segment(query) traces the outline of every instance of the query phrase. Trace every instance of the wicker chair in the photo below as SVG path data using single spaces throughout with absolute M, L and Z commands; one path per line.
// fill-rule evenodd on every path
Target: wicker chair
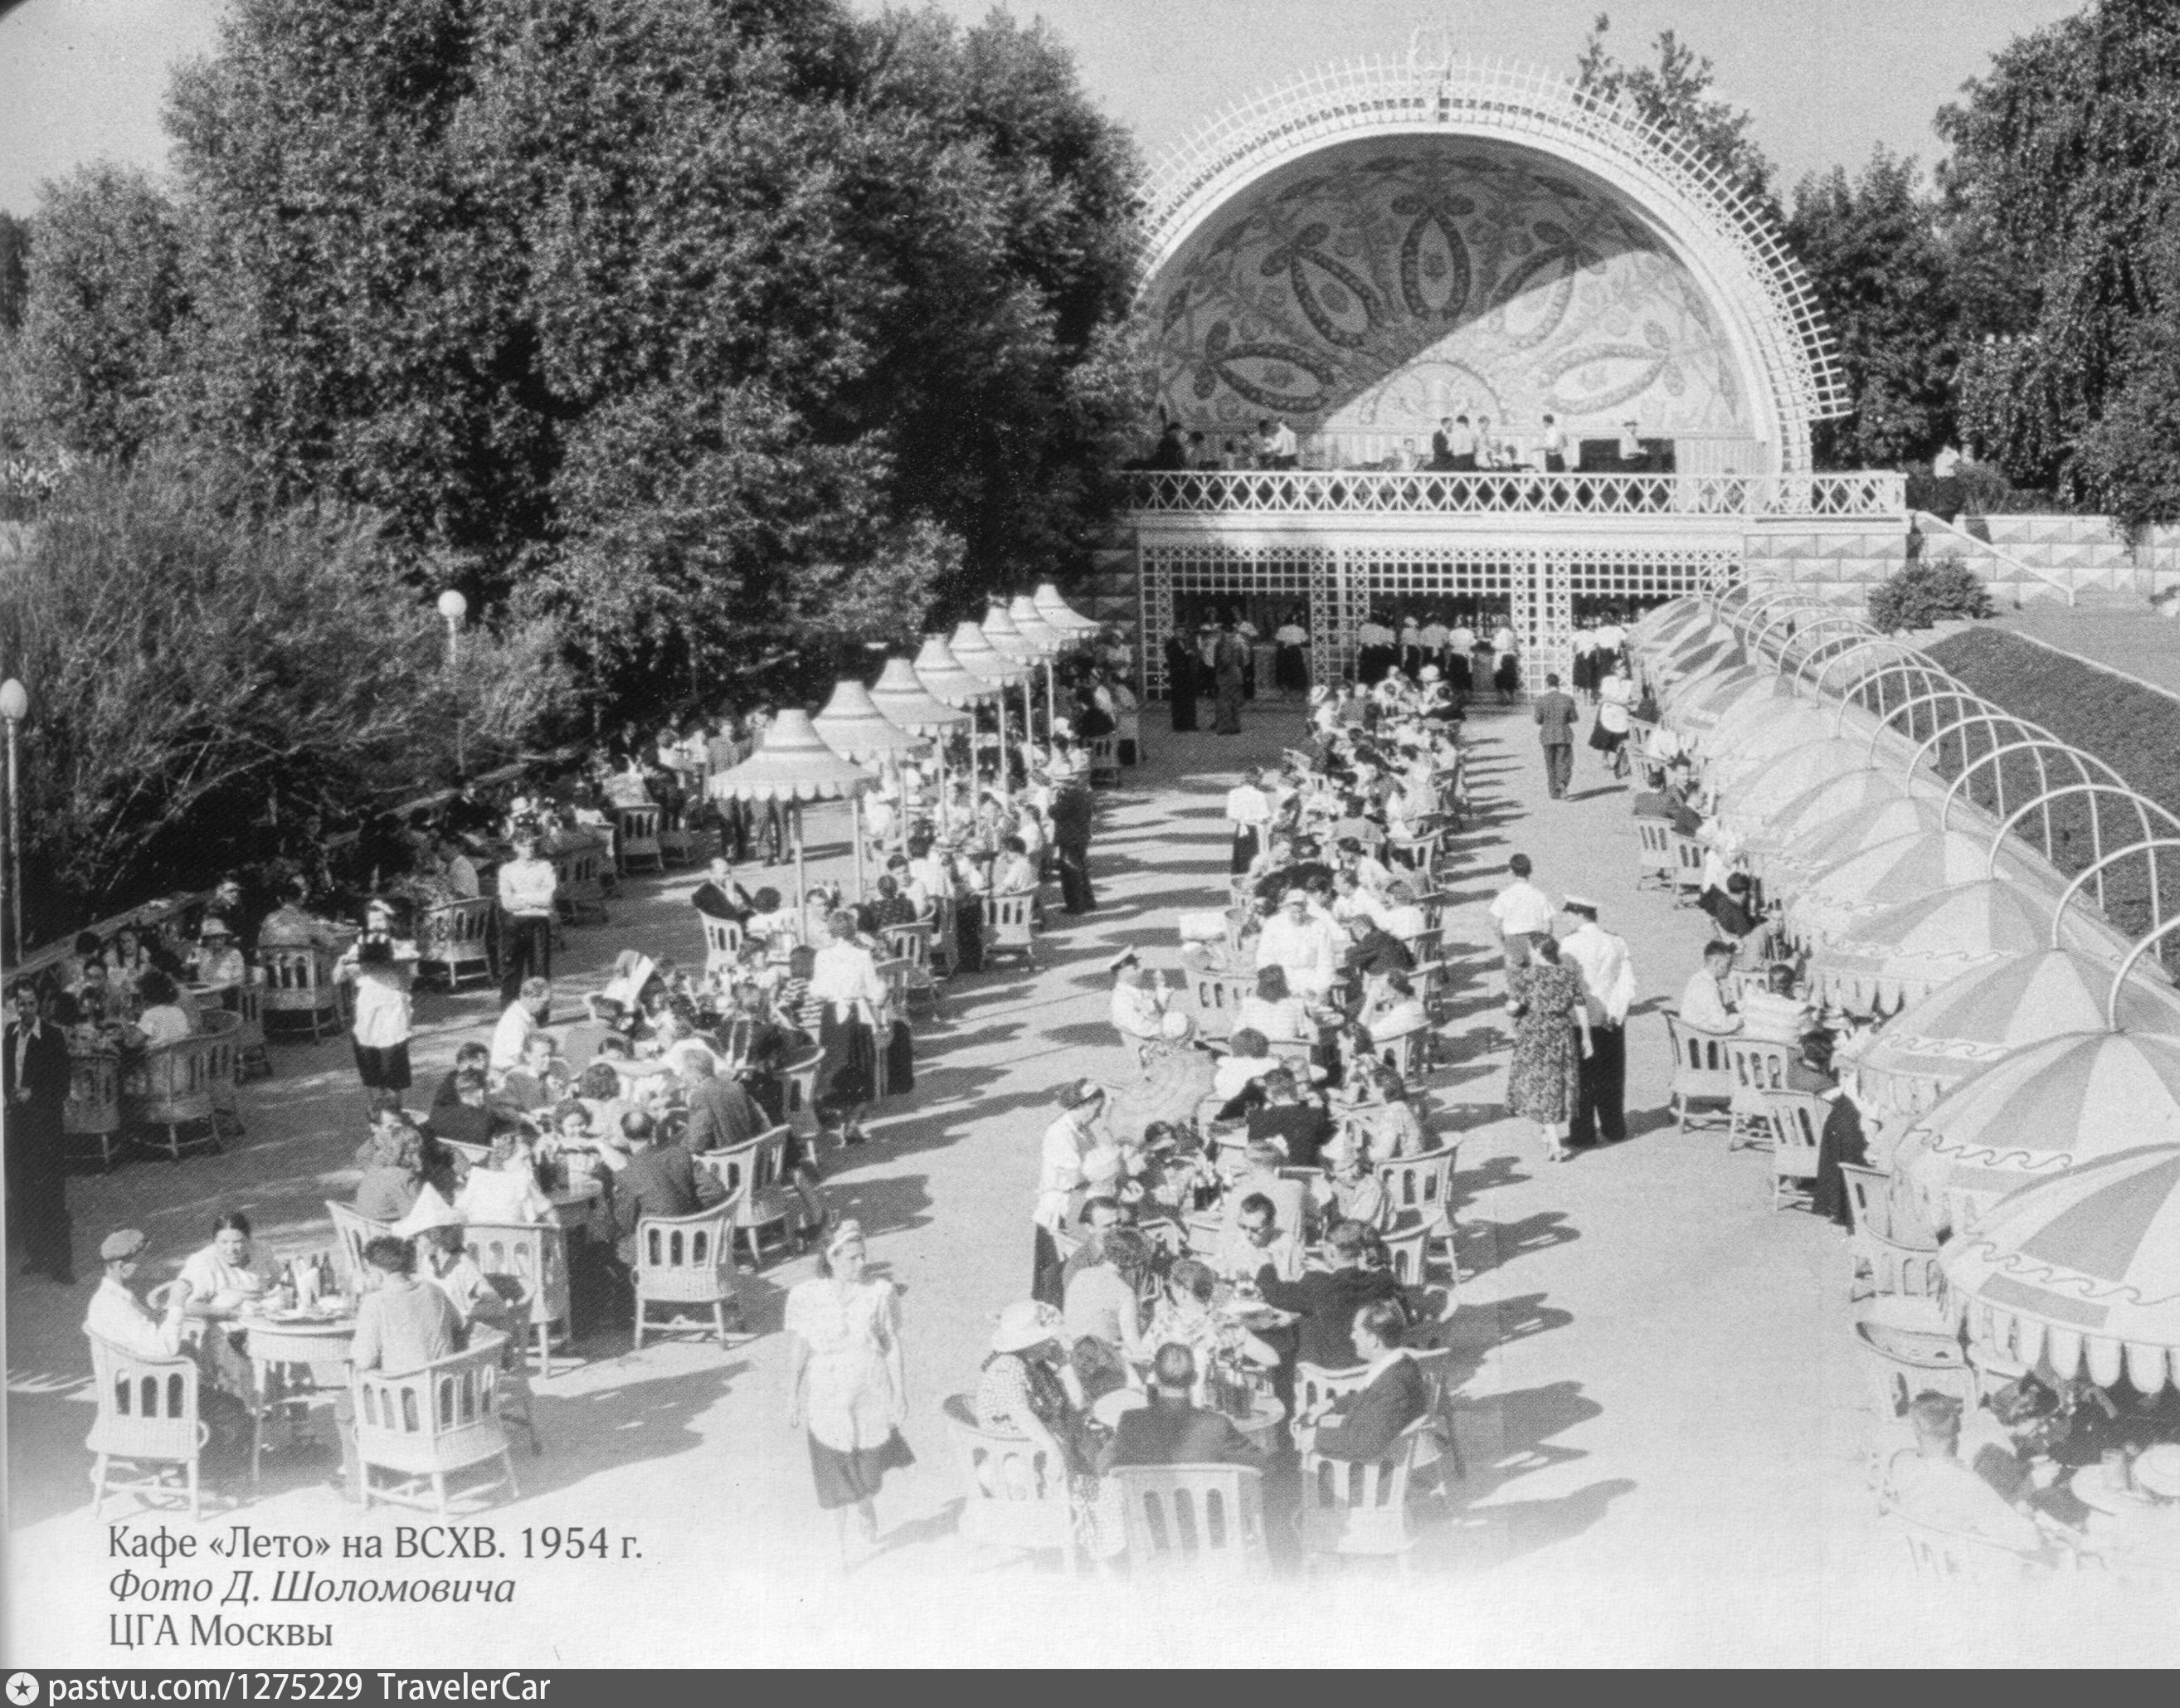
M 730 969 L 739 962 L 744 945 L 745 936 L 741 926 L 734 920 L 703 917 L 702 926 L 706 952 L 705 971 L 707 977 L 723 970 Z
M 1726 1039 L 1726 1052 L 1733 1084 L 1728 1110 L 1729 1149 L 1770 1141 L 1773 1135 L 1770 1110 L 1771 1099 L 1786 1089 L 1793 1050 L 1786 1044 L 1734 1034 Z
M 1117 735 L 1093 737 L 1088 744 L 1088 783 L 1093 788 L 1117 787 L 1120 781 L 1120 769 L 1117 755 Z
M 1671 878 L 1677 905 L 1693 906 L 1704 888 L 1704 851 L 1702 845 L 1692 838 L 1674 833 L 1671 837 L 1674 865 Z
M 608 917 L 603 873 L 608 851 L 604 838 L 596 838 L 560 848 L 549 856 L 556 874 L 555 908 L 559 917 L 567 923 L 607 923 Z
M 783 1112 L 787 1125 L 802 1139 L 814 1142 L 822 1128 L 817 1110 L 817 1081 L 823 1063 L 823 1048 L 813 1048 L 804 1055 L 782 1065 L 779 1071 L 783 1090 Z
M 1251 1579 L 1269 1573 L 1269 1559 L 1263 1522 L 1262 1474 L 1257 1468 L 1219 1463 L 1121 1467 L 1111 1473 L 1118 1484 L 1131 1579 L 1171 1575 L 1194 1584 L 1210 1579 Z
M 663 813 L 656 805 L 620 807 L 614 813 L 618 831 L 618 869 L 624 873 L 634 870 L 639 862 L 647 862 L 654 870 L 664 871 L 664 857 L 658 835 Z
M 424 911 L 419 929 L 419 969 L 432 966 L 444 973 L 449 990 L 459 989 L 465 977 L 480 976 L 488 983 L 497 979 L 493 931 L 498 907 L 493 898 L 481 897 L 444 903 Z
M 465 1248 L 485 1275 L 509 1277 L 529 1302 L 528 1327 L 534 1332 L 538 1376 L 542 1380 L 552 1375 L 552 1333 L 555 1325 L 564 1327 L 569 1322 L 570 1303 L 565 1228 L 554 1220 L 539 1224 L 469 1223 L 465 1230 Z
M 746 1237 L 752 1267 L 762 1267 L 762 1232 L 776 1226 L 787 1241 L 797 1199 L 784 1182 L 783 1155 L 790 1129 L 784 1123 L 739 1144 L 705 1153 L 696 1160 L 715 1176 L 727 1193 L 732 1227 Z
M 1225 973 L 1206 972 L 1194 975 L 1194 993 L 1200 1024 L 1207 1035 L 1230 1036 L 1235 1015 L 1245 1001 L 1254 996 L 1258 984 L 1255 973 Z
M 1307 1451 L 1301 1457 L 1302 1502 L 1296 1519 L 1306 1565 L 1314 1566 L 1327 1556 L 1393 1556 L 1405 1575 L 1418 1536 L 1407 1512 L 1407 1493 L 1416 1462 L 1425 1440 L 1434 1430 L 1434 1419 L 1427 1413 L 1405 1430 L 1383 1460 L 1371 1463 L 1341 1460 Z
M 262 1022 L 269 1038 L 275 1028 L 294 1028 L 299 1017 L 308 1028 L 314 1044 L 326 1029 L 339 1030 L 342 1022 L 342 997 L 332 974 L 333 957 L 326 949 L 314 945 L 260 948 L 258 969 L 263 978 Z
M 1773 1138 L 1773 1209 L 1775 1213 L 1791 1191 L 1808 1200 L 1818 1173 L 1819 1144 L 1829 1107 L 1823 1097 L 1811 1093 L 1781 1091 L 1770 1094 L 1768 1113 Z
M 881 934 L 889 957 L 906 963 L 906 994 L 911 999 L 919 995 L 926 999 L 935 1014 L 940 995 L 932 968 L 933 926 L 931 921 L 921 920 L 888 927 Z
M 220 1009 L 206 1013 L 202 1018 L 203 1033 L 210 1055 L 209 1069 L 214 1126 L 221 1134 L 238 1136 L 245 1130 L 239 1111 L 239 1086 L 242 1080 L 240 1039 L 244 1023 L 239 1014 Z
M 360 1295 L 368 1270 L 362 1255 L 364 1248 L 373 1238 L 393 1234 L 393 1226 L 364 1216 L 349 1205 L 331 1201 L 324 1201 L 336 1236 L 333 1248 L 335 1266 L 344 1292 Z
M 377 1370 L 351 1372 L 355 1440 L 366 1511 L 374 1500 L 447 1513 L 449 1476 L 496 1460 L 498 1474 L 461 1491 L 465 1495 L 482 1495 L 504 1488 L 510 1497 L 520 1497 L 509 1446 L 497 1410 L 502 1336 L 483 1332 L 471 1348 L 403 1375 L 390 1375 Z M 373 1470 L 393 1471 L 399 1479 L 389 1487 L 373 1480 Z
M 1080 1554 L 1066 1468 L 1050 1463 L 1043 1449 L 1024 1439 L 992 1435 L 979 1429 L 969 1396 L 957 1394 L 946 1399 L 943 1411 L 961 1475 L 965 1503 L 959 1522 L 959 1533 L 975 1545 L 1030 1551 L 1062 1551 L 1071 1573 L 1079 1568 Z
M 124 1119 L 135 1127 L 165 1133 L 163 1143 L 148 1138 L 141 1141 L 164 1150 L 171 1160 L 179 1162 L 185 1146 L 204 1145 L 217 1152 L 220 1139 L 215 1116 L 214 1078 L 219 1062 L 234 1061 L 234 1031 L 228 1030 L 220 1037 L 193 1035 L 147 1049 L 123 1066 L 122 1093 Z M 195 1137 L 184 1140 L 184 1128 L 201 1128 Z
M 703 1333 L 715 1327 L 722 1347 L 729 1343 L 728 1309 L 731 1304 L 737 1320 L 743 1317 L 732 1252 L 733 1221 L 737 1201 L 730 1199 L 707 1210 L 679 1218 L 643 1217 L 635 1231 L 633 1350 L 641 1350 L 647 1333 Z M 677 1314 L 690 1306 L 710 1306 L 712 1322 L 652 1324 L 647 1315 L 651 1306 L 669 1307 Z
M 261 968 L 251 967 L 245 982 L 234 987 L 234 1009 L 243 1022 L 238 1041 L 239 1073 L 243 1077 L 271 1077 L 273 1071 L 267 1045 L 267 1037 L 264 1026 L 265 989 Z
M 1638 871 L 1637 888 L 1640 889 L 1646 881 L 1654 880 L 1660 887 L 1671 888 L 1677 869 L 1671 825 L 1664 820 L 1645 818 L 1635 820 L 1638 835 Z
M 97 1414 L 85 1445 L 93 1454 L 94 1523 L 99 1520 L 108 1490 L 149 1494 L 176 1492 L 168 1476 L 173 1468 L 182 1472 L 188 1507 L 193 1520 L 201 1515 L 200 1455 L 209 1433 L 199 1417 L 200 1369 L 186 1354 L 170 1359 L 146 1358 L 89 1334 Z M 117 1465 L 129 1467 L 135 1474 L 117 1481 L 113 1474 Z
M 81 1154 L 96 1151 L 102 1171 L 110 1170 L 115 1153 L 122 1148 L 123 1114 L 119 1059 L 113 1054 L 102 1052 L 71 1055 L 71 1083 L 63 1110 L 63 1131 L 74 1152 Z
M 1667 1011 L 1665 1017 L 1674 1066 L 1669 1089 L 1669 1102 L 1677 1116 L 1676 1132 L 1685 1134 L 1691 1118 L 1731 1121 L 1730 1109 L 1734 1093 L 1734 1076 L 1726 1053 L 1727 1036 L 1703 1032 L 1686 1026 L 1676 1014 Z M 1720 1105 L 1716 1110 L 1698 1111 L 1693 1108 L 1698 1102 Z
M 1002 955 L 1019 956 L 1031 972 L 1036 970 L 1032 912 L 1034 898 L 1030 892 L 992 896 L 988 902 L 983 950 L 987 966 Z

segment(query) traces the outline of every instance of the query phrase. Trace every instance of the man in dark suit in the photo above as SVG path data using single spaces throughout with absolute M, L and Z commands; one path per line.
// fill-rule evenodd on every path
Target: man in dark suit
M 66 1201 L 66 1143 L 63 1116 L 73 1073 L 66 1040 L 59 1025 L 44 1017 L 37 990 L 24 981 L 13 991 L 14 1013 L 4 1031 L 4 1059 L 5 1142 L 8 1200 L 15 1218 L 14 1237 L 26 1253 L 23 1273 L 43 1273 L 62 1284 L 72 1284 L 71 1230 Z
M 1373 1372 L 1365 1387 L 1332 1401 L 1318 1415 L 1310 1449 L 1324 1457 L 1359 1463 L 1383 1461 L 1407 1429 L 1426 1413 L 1429 1391 L 1419 1367 L 1399 1346 L 1406 1325 L 1400 1307 L 1388 1301 L 1365 1305 L 1353 1318 L 1352 1339 L 1362 1359 L 1370 1364 Z
M 1396 1314 L 1396 1344 L 1406 1329 L 1406 1315 L 1398 1281 L 1389 1270 L 1364 1270 L 1360 1265 L 1368 1232 L 1361 1223 L 1350 1220 L 1335 1223 L 1327 1239 L 1333 1266 L 1329 1270 L 1305 1271 L 1296 1281 L 1283 1281 L 1269 1265 L 1256 1276 L 1258 1287 L 1266 1304 L 1297 1315 L 1296 1359 L 1332 1370 L 1350 1369 L 1366 1359 L 1351 1332 L 1358 1314 L 1368 1306 L 1388 1303 Z
M 715 858 L 710 862 L 706 881 L 691 892 L 691 903 L 706 918 L 731 921 L 743 926 L 757 910 L 752 897 L 733 879 L 730 863 L 725 858 Z
M 1260 1465 L 1263 1456 L 1222 1413 L 1195 1407 L 1191 1399 L 1197 1374 L 1193 1353 L 1185 1345 L 1169 1343 L 1158 1349 L 1148 1406 L 1123 1413 L 1099 1458 L 1099 1474 L 1120 1466 L 1220 1464 Z
M 1299 1169 L 1318 1167 L 1320 1153 L 1333 1136 L 1333 1124 L 1324 1105 L 1313 1098 L 1305 1099 L 1292 1072 L 1284 1067 L 1266 1074 L 1263 1080 L 1267 1103 L 1247 1112 L 1248 1138 L 1273 1139 L 1283 1147 L 1290 1165 Z
M 1095 899 L 1088 867 L 1089 848 L 1093 833 L 1095 806 L 1090 791 L 1078 781 L 1071 781 L 1055 795 L 1049 809 L 1060 873 L 1065 912 L 1078 915 L 1095 910 Z
M 641 1220 L 647 1216 L 670 1218 L 692 1215 L 707 1206 L 690 1151 L 682 1144 L 664 1140 L 658 1128 L 647 1116 L 631 1115 L 624 1121 L 624 1132 L 630 1143 L 631 1160 L 614 1180 L 614 1207 L 623 1263 L 634 1266 L 635 1234 Z M 717 1180 L 706 1171 L 701 1180 L 712 1183 L 711 1202 L 718 1201 Z
M 682 1077 L 689 1115 L 684 1143 L 691 1155 L 733 1147 L 757 1136 L 768 1126 L 763 1111 L 739 1082 L 719 1077 L 713 1059 L 706 1053 L 690 1051 Z

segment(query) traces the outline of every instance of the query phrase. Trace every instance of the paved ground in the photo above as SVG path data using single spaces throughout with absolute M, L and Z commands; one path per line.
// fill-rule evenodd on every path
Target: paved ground
M 373 1664 L 997 1663 L 1743 1662 L 2171 1658 L 2170 1619 L 2130 1624 L 2105 1583 L 2048 1587 L 2022 1607 L 1906 1579 L 1901 1545 L 1876 1528 L 1863 1466 L 1865 1424 L 1840 1237 L 1801 1212 L 1772 1213 L 1765 1160 L 1709 1132 L 1676 1135 L 1665 1116 L 1662 1003 L 1678 990 L 1704 936 L 1699 916 L 1635 888 L 1627 796 L 1585 763 L 1571 801 L 1547 803 L 1528 725 L 1487 712 L 1473 731 L 1478 813 L 1446 934 L 1469 979 L 1440 1099 L 1461 1137 L 1465 1281 L 1451 1332 L 1467 1371 L 1463 1440 L 1471 1474 L 1404 1580 L 1367 1567 L 1233 1598 L 1144 1604 L 1141 1590 L 978 1562 L 953 1532 L 958 1483 L 937 1413 L 944 1396 L 970 1386 L 995 1314 L 1026 1291 L 1036 1142 L 1062 1077 L 1130 1071 L 1105 1022 L 1104 959 L 1125 943 L 1170 962 L 1175 911 L 1206 903 L 1225 868 L 1219 799 L 1241 763 L 1274 755 L 1296 720 L 1274 705 L 1253 710 L 1244 737 L 1165 736 L 1105 811 L 1096 855 L 1103 906 L 1042 941 L 1038 971 L 964 980 L 922 1035 L 918 1091 L 830 1188 L 870 1232 L 873 1259 L 905 1287 L 916 1468 L 891 1480 L 880 1507 L 887 1551 L 844 1581 L 812 1499 L 801 1438 L 786 1429 L 784 1343 L 657 1346 L 631 1358 L 622 1331 L 592 1336 L 581 1368 L 545 1386 L 537 1409 L 548 1452 L 517 1457 L 525 1496 L 487 1515 L 506 1551 L 541 1526 L 606 1528 L 641 1551 L 606 1562 L 516 1562 L 517 1601 L 486 1614 L 443 1608 L 328 1610 L 339 1646 L 310 1659 Z M 1514 849 L 1530 851 L 1547 889 L 1597 895 L 1633 946 L 1643 995 L 1630 1039 L 1632 1142 L 1561 1167 L 1540 1165 L 1533 1138 L 1500 1119 L 1500 1007 L 1482 910 Z M 26 1281 L 8 1298 L 12 1647 L 23 1661 L 142 1659 L 108 1646 L 108 1534 L 86 1512 L 84 1293 Z M 137 1165 L 75 1189 L 80 1234 L 135 1221 L 178 1258 L 217 1209 L 248 1206 L 274 1246 L 322 1226 L 319 1199 L 343 1193 L 361 1106 L 342 1050 L 334 1044 L 280 1050 L 278 1078 L 252 1088 L 249 1143 L 220 1159 Z M 638 881 L 608 927 L 575 933 L 567 961 L 586 989 L 619 946 L 693 956 L 699 944 L 681 879 Z M 391 1536 L 396 1518 L 346 1508 L 321 1483 L 323 1466 L 278 1477 L 241 1519 L 269 1532 Z M 493 1007 L 482 995 L 432 1008 L 421 1060 L 433 1072 Z M 757 1286 L 768 1325 L 805 1263 L 768 1269 Z

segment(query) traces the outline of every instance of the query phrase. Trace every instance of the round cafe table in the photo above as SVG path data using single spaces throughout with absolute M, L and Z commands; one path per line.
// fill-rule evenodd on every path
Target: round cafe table
M 1280 1447 L 1279 1435 L 1285 1424 L 1288 1410 L 1285 1402 L 1271 1394 L 1253 1393 L 1251 1415 L 1245 1419 L 1232 1419 L 1236 1429 L 1261 1452 L 1269 1455 Z
M 606 1216 L 605 1183 L 594 1176 L 571 1180 L 567 1185 L 553 1189 L 549 1195 L 556 1220 L 564 1227 L 592 1237 L 604 1237 L 610 1234 L 609 1225 L 602 1233 L 599 1222 Z
M 356 1325 L 353 1305 L 336 1314 L 245 1314 L 220 1326 L 245 1335 L 254 1376 L 250 1469 L 253 1484 L 258 1481 L 267 1419 L 277 1407 L 287 1412 L 292 1431 L 298 1410 L 307 1410 L 315 1402 L 331 1405 L 345 1387 Z M 297 1367 L 309 1370 L 317 1391 L 308 1397 L 289 1391 L 287 1372 Z

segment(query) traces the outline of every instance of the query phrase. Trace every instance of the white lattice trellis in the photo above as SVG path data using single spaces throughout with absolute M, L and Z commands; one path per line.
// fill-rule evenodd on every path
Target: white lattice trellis
M 1176 598 L 1193 594 L 1228 594 L 1240 598 L 1263 595 L 1288 598 L 1308 607 L 1313 679 L 1323 680 L 1332 672 L 1344 646 L 1351 647 L 1351 629 L 1342 640 L 1335 553 L 1329 548 L 1307 545 L 1255 545 L 1207 541 L 1142 546 L 1139 554 L 1145 675 L 1149 693 L 1161 697 L 1168 687 L 1164 645 L 1175 629 Z

